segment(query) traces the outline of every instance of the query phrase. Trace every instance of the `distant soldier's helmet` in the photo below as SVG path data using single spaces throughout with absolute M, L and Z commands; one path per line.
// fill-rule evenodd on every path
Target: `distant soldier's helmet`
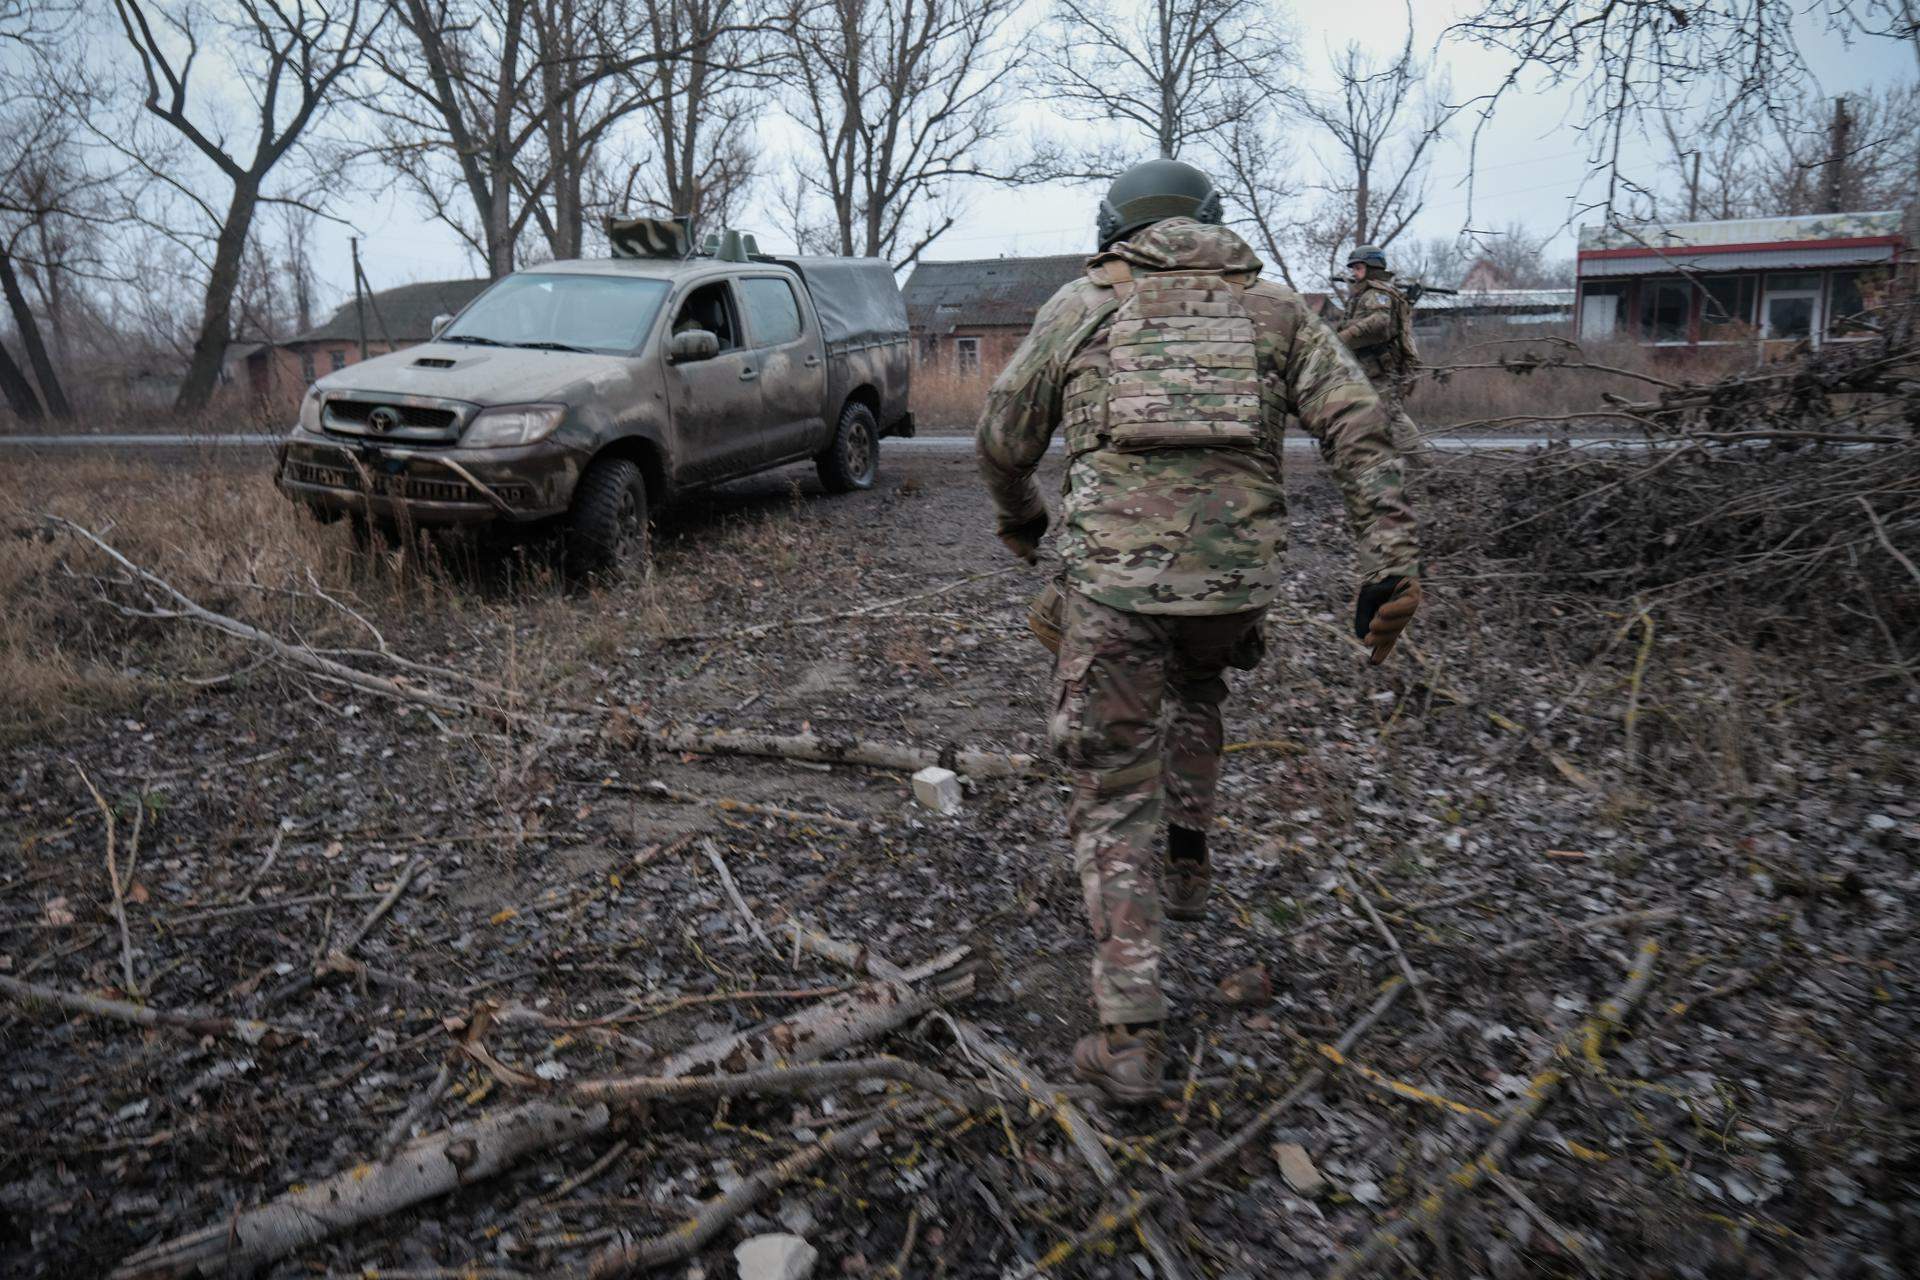
M 1133 166 L 1115 179 L 1100 204 L 1097 223 L 1098 246 L 1101 250 L 1156 221 L 1185 216 L 1203 223 L 1219 224 L 1224 220 L 1221 199 L 1211 179 L 1197 167 L 1175 160 L 1157 159 Z
M 1383 250 L 1377 246 L 1369 244 L 1355 245 L 1347 261 L 1348 267 L 1358 263 L 1383 270 L 1387 270 L 1387 263 Z

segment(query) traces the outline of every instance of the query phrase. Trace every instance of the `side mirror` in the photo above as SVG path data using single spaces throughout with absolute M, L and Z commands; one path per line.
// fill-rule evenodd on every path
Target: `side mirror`
M 712 359 L 719 354 L 719 340 L 717 335 L 711 331 L 700 329 L 692 329 L 673 334 L 669 349 L 669 357 L 672 363 L 687 363 Z
M 440 313 L 433 317 L 431 323 L 431 334 L 436 337 L 451 323 L 453 316 L 449 313 Z

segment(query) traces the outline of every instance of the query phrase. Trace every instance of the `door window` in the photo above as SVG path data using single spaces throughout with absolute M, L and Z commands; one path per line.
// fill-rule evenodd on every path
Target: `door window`
M 719 349 L 722 353 L 742 346 L 739 325 L 731 291 L 725 281 L 717 281 L 697 288 L 689 293 L 675 317 L 672 334 L 698 329 L 713 332 L 719 340 Z
M 1655 343 L 1685 343 L 1689 337 L 1689 314 L 1691 307 L 1691 289 L 1684 280 L 1666 281 L 1643 282 L 1640 293 L 1640 331 L 1643 340 Z
M 755 345 L 763 347 L 783 345 L 799 338 L 804 328 L 800 308 L 790 283 L 786 279 L 771 277 L 752 277 L 740 282 L 750 329 Z
M 1763 336 L 1772 339 L 1800 339 L 1814 336 L 1819 328 L 1819 309 L 1822 281 L 1820 273 L 1793 273 L 1768 275 L 1763 303 Z

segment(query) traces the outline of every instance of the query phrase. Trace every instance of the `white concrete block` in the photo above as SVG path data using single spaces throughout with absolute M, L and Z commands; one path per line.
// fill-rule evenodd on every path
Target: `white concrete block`
M 951 815 L 960 812 L 962 799 L 959 778 L 953 771 L 936 766 L 930 766 L 913 775 L 912 782 L 914 797 L 919 804 L 937 813 Z

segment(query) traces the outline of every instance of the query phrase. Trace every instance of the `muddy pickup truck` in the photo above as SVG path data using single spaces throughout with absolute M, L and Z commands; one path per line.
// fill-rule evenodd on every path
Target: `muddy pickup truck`
M 908 402 L 910 360 L 905 307 L 888 264 L 877 259 L 766 256 L 737 231 L 710 238 L 705 253 L 691 253 L 683 224 L 641 220 L 613 225 L 614 257 L 551 262 L 503 277 L 436 330 L 434 340 L 338 370 L 314 383 L 280 452 L 276 483 L 325 522 L 350 517 L 359 529 L 552 529 L 560 534 L 569 568 L 591 570 L 631 563 L 644 553 L 649 515 L 691 490 L 810 458 L 827 490 L 844 493 L 873 485 L 881 437 L 914 434 Z

